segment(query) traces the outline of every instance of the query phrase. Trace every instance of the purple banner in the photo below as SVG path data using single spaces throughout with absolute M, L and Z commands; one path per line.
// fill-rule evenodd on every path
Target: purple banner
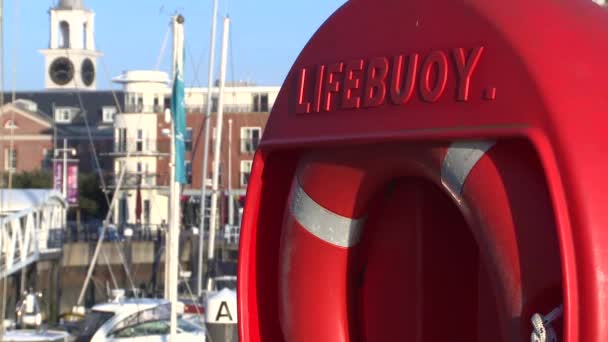
M 79 162 L 75 161 L 68 162 L 67 175 L 67 200 L 70 206 L 78 206 L 78 163 Z
M 66 200 L 70 206 L 78 206 L 78 160 L 69 160 L 66 162 L 67 166 L 67 171 L 65 176 L 67 177 L 66 189 Z M 53 189 L 63 193 L 63 180 L 64 176 L 63 169 L 63 161 L 59 159 L 60 160 L 53 160 Z

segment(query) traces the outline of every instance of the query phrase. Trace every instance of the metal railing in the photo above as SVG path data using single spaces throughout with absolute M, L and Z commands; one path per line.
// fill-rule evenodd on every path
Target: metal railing
M 114 141 L 113 154 L 124 154 L 128 153 L 135 154 L 163 154 L 168 152 L 169 147 L 169 142 L 161 139 L 130 139 L 126 141 Z
M 133 241 L 150 241 L 163 240 L 166 229 L 166 225 L 156 224 L 119 224 L 107 229 L 104 238 L 105 241 L 124 241 L 125 237 L 124 233 L 126 228 L 130 228 L 134 234 L 129 238 Z M 63 243 L 88 242 L 94 242 L 98 241 L 101 228 L 101 223 L 78 224 L 75 222 L 70 222 L 63 236 Z
M 121 185 L 122 188 L 131 188 L 139 186 L 142 188 L 156 187 L 161 186 L 167 186 L 169 181 L 169 175 L 163 174 L 154 173 L 136 172 L 129 172 L 124 175 L 123 179 L 123 183 Z M 110 188 L 116 187 L 117 183 L 118 183 L 119 173 L 109 176 L 106 182 Z
M 224 112 L 229 113 L 268 113 L 272 110 L 272 106 L 259 106 L 251 104 L 224 104 Z M 186 105 L 186 109 L 188 113 L 200 113 L 202 109 L 203 113 L 207 108 L 206 103 L 201 104 L 193 105 Z M 212 112 L 217 112 L 217 105 L 214 103 L 212 106 Z
M 224 112 L 231 113 L 269 113 L 272 109 L 272 107 L 268 105 L 240 104 L 224 104 Z M 150 105 L 128 104 L 124 106 L 123 113 L 125 114 L 140 113 L 150 113 L 154 114 L 163 113 L 166 107 L 162 105 Z M 206 110 L 206 103 L 201 104 L 191 105 L 186 104 L 186 111 L 190 113 L 199 113 Z M 217 112 L 217 104 L 212 104 L 212 112 Z
M 6 216 L 0 217 L 0 259 L 4 261 L 0 267 L 0 278 L 10 275 L 35 262 L 44 254 L 58 252 L 61 248 L 61 235 L 62 227 L 65 227 L 66 205 L 61 198 L 50 197 L 46 202 L 34 207 L 24 209 L 18 212 L 6 213 Z
M 152 105 L 132 104 L 128 104 L 124 106 L 123 113 L 127 114 L 132 113 L 163 113 L 165 109 L 165 106 L 161 105 Z

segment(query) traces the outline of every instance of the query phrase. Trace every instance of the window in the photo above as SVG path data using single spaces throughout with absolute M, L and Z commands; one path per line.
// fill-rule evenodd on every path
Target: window
M 127 93 L 125 97 L 125 100 L 126 104 L 124 112 L 131 113 L 138 113 L 143 111 L 143 94 L 141 93 Z
M 14 121 L 9 119 L 4 124 L 4 128 L 7 129 L 17 129 L 18 127 Z
M 4 161 L 4 169 L 6 170 L 15 171 L 17 167 L 17 151 L 14 149 L 5 148 Z
M 192 128 L 188 127 L 186 133 L 185 142 L 185 146 L 187 151 L 192 151 L 192 144 L 193 132 Z
M 141 94 L 139 94 L 139 96 L 137 100 L 137 112 L 142 112 L 144 111 L 143 104 L 143 95 Z
M 51 155 L 49 152 L 49 149 L 45 148 L 43 148 L 42 153 L 42 159 L 43 157 L 42 164 L 42 169 L 47 170 L 51 169 L 52 168 Z
M 102 107 L 102 121 L 105 123 L 111 123 L 114 121 L 114 117 L 117 113 L 117 108 L 114 106 L 106 106 Z
M 154 185 L 155 180 L 155 176 L 154 175 L 149 173 L 149 164 L 147 163 L 144 164 L 143 177 L 143 184 L 148 185 Z
M 137 162 L 137 173 L 142 173 L 142 164 L 141 162 Z
M 219 167 L 218 178 L 218 185 L 222 185 L 223 183 L 223 165 L 220 161 Z
M 128 211 L 127 203 L 127 199 L 125 198 L 121 198 L 119 204 L 119 224 L 126 224 L 127 222 L 127 209 Z
M 252 165 L 252 161 L 250 160 L 243 160 L 242 162 L 241 160 L 240 171 L 240 182 L 241 186 L 247 186 L 249 181 L 251 170 Z
M 121 340 L 124 339 L 132 339 L 143 338 L 147 340 L 154 339 L 152 336 L 163 336 L 159 339 L 165 340 L 170 331 L 170 324 L 167 318 L 161 320 L 155 319 L 151 319 L 147 321 L 135 321 L 138 322 L 126 327 L 121 327 L 121 329 L 113 331 L 108 337 Z M 199 335 L 204 334 L 204 330 L 199 326 L 178 317 L 177 324 L 177 334 L 186 333 L 190 333 Z
M 91 312 L 87 314 L 81 326 L 79 331 L 78 340 L 86 341 L 91 339 L 101 326 L 113 317 L 115 313 L 92 310 Z
M 118 139 L 117 141 L 118 145 L 117 144 L 116 152 L 126 152 L 127 150 L 127 133 L 126 128 L 119 128 L 116 130 Z
M 146 201 L 145 199 L 143 204 L 144 204 L 143 208 L 144 214 L 144 224 L 148 225 L 150 224 L 151 212 L 151 201 L 147 199 Z
M 70 28 L 68 22 L 64 21 L 61 21 L 59 25 L 60 32 L 59 41 L 59 48 L 68 49 L 70 48 Z
M 171 106 L 167 107 L 165 103 L 165 98 L 163 94 L 156 94 L 154 97 L 153 103 L 154 105 L 154 112 L 161 113 L 163 112 L 165 108 L 171 108 L 169 107 Z
M 133 111 L 131 110 L 134 106 L 135 102 L 135 97 L 134 99 L 135 94 L 131 93 L 127 93 L 125 96 L 125 112 L 129 112 Z
M 221 161 L 219 162 L 218 171 L 218 185 L 222 186 L 221 185 L 224 183 L 222 182 L 223 176 L 223 165 Z M 212 184 L 213 178 L 211 177 L 209 178 L 208 179 L 208 186 L 212 186 Z M 212 161 L 211 166 L 211 172 L 212 174 L 215 166 L 215 163 L 216 162 Z
M 186 168 L 186 176 L 187 182 L 188 184 L 192 184 L 192 162 L 188 160 L 185 164 Z
M 142 129 L 138 129 L 137 132 L 137 140 L 136 145 L 137 143 L 136 150 L 138 152 L 143 152 L 143 131 Z
M 83 23 L 83 27 L 82 38 L 83 38 L 82 47 L 84 49 L 88 49 L 87 42 L 87 22 Z
M 152 321 L 146 322 L 140 324 L 125 328 L 116 332 L 111 336 L 117 339 L 129 339 L 139 337 L 149 337 L 155 335 L 168 335 L 170 327 L 167 321 Z
M 261 127 L 241 127 L 241 153 L 251 153 L 255 152 L 258 146 L 261 134 Z
M 253 97 L 253 111 L 256 112 L 267 112 L 269 111 L 268 100 L 268 95 L 267 93 L 264 93 L 260 94 L 254 94 Z
M 56 107 L 54 111 L 55 121 L 58 123 L 70 123 L 73 118 L 79 110 L 78 108 L 70 107 Z

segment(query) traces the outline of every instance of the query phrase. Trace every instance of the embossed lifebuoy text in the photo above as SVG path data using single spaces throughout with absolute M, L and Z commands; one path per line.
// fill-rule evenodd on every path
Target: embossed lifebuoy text
M 456 101 L 466 102 L 471 99 L 471 82 L 484 51 L 484 47 L 480 46 L 469 49 L 455 48 L 450 51 L 436 50 L 424 55 L 417 53 L 387 57 L 376 57 L 368 59 L 356 59 L 302 68 L 297 71 L 297 82 L 295 112 L 299 114 L 327 112 L 342 109 L 374 108 L 385 104 L 405 105 L 418 96 L 419 100 L 428 103 L 435 103 L 452 90 Z M 486 87 L 479 96 L 484 100 L 491 101 L 496 99 L 496 87 Z M 455 89 L 447 89 L 450 77 L 455 77 Z

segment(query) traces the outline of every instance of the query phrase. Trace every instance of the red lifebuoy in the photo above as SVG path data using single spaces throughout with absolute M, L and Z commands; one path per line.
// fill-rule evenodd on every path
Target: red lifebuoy
M 285 341 L 339 341 L 392 339 L 431 340 L 437 339 L 510 341 L 528 339 L 530 335 L 530 317 L 535 311 L 547 312 L 561 303 L 561 275 L 559 250 L 554 229 L 553 214 L 541 168 L 532 149 L 526 143 L 514 141 L 502 142 L 470 141 L 419 145 L 381 145 L 369 147 L 334 149 L 308 153 L 302 157 L 294 178 L 283 226 L 279 256 L 279 317 Z M 424 247 L 433 253 L 426 253 L 424 267 L 403 261 L 381 267 L 401 274 L 403 291 L 390 294 L 371 294 L 385 298 L 388 306 L 392 295 L 396 297 L 426 298 L 421 300 L 401 301 L 417 308 L 392 308 L 393 312 L 421 323 L 410 326 L 377 328 L 389 321 L 377 315 L 383 310 L 369 306 L 362 281 L 376 283 L 373 291 L 383 291 L 382 281 L 364 280 L 377 274 L 365 268 L 377 267 L 369 250 L 372 238 L 366 239 L 370 230 L 381 230 L 378 218 L 366 223 L 369 214 L 387 190 L 391 181 L 404 177 L 424 179 L 449 196 L 468 227 L 477 247 L 467 259 L 480 261 L 460 276 L 476 278 L 462 282 L 457 271 L 451 270 L 449 251 L 434 250 L 433 241 Z M 449 332 L 450 323 L 438 322 L 434 330 L 425 325 L 435 317 L 448 317 L 459 322 L 472 321 Z M 440 203 L 429 200 L 426 218 L 442 217 Z M 433 277 L 427 276 L 427 269 L 446 269 L 449 279 L 442 279 L 442 272 L 435 272 Z M 469 301 L 459 297 L 460 290 L 472 295 Z M 406 213 L 401 216 L 404 228 L 410 222 Z M 415 242 L 403 241 L 403 248 L 408 250 Z M 478 288 L 467 291 L 469 282 Z M 423 277 L 427 283 L 415 285 Z M 433 265 L 434 256 L 441 264 Z M 398 212 L 399 203 L 392 203 Z M 436 222 L 435 226 L 450 224 Z M 445 289 L 450 295 L 441 295 Z M 454 261 L 462 256 L 453 255 Z M 423 222 L 418 229 L 425 229 Z M 403 189 L 405 195 L 411 190 Z

